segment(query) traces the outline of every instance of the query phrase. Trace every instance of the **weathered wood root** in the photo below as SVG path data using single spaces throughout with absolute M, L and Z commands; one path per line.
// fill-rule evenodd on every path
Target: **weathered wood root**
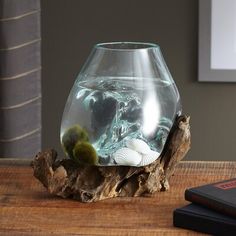
M 115 166 L 109 167 L 87 166 L 77 166 L 72 160 L 66 159 L 57 162 L 57 154 L 55 150 L 48 150 L 38 153 L 32 162 L 32 166 L 34 171 L 34 175 L 47 189 L 50 193 L 65 198 L 72 198 L 84 202 L 93 202 L 109 198 L 121 196 L 128 197 L 133 197 L 147 195 L 151 194 L 157 191 L 167 190 L 170 187 L 168 181 L 173 173 L 175 168 L 179 161 L 183 159 L 190 147 L 190 134 L 189 117 L 185 116 L 179 116 L 176 120 L 165 146 L 164 150 L 161 155 L 156 161 L 149 165 L 144 167 L 133 167 Z

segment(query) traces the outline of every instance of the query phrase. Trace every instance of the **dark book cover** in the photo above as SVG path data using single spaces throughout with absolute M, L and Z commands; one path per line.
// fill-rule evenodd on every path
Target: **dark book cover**
M 215 235 L 228 235 L 226 236 L 236 235 L 236 219 L 230 216 L 225 215 L 196 204 L 189 204 L 189 205 L 179 208 L 174 211 L 173 218 L 173 223 L 175 227 L 179 227 L 196 231 Z
M 236 217 L 236 178 L 228 180 L 227 180 L 215 183 L 205 185 L 185 190 L 185 199 L 191 202 L 196 203 L 202 205 L 219 212 L 225 214 L 235 217 Z

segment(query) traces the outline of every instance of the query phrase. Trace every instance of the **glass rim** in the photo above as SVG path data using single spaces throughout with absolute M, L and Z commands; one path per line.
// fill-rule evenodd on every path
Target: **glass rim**
M 156 48 L 160 48 L 158 44 L 146 42 L 141 42 L 123 41 L 114 41 L 116 42 L 111 42 L 99 43 L 95 45 L 95 48 L 98 49 L 109 50 L 126 51 L 127 51 L 146 50 Z

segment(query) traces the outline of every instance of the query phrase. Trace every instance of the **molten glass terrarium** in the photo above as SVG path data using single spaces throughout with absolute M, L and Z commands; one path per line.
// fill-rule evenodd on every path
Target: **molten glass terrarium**
M 173 123 L 177 115 L 180 115 L 181 109 L 180 97 L 176 86 L 162 56 L 161 51 L 158 45 L 150 43 L 122 42 L 96 44 L 87 61 L 78 76 L 68 98 L 63 115 L 61 126 L 61 142 L 63 149 L 67 156 L 74 160 L 79 164 L 88 165 L 115 166 L 113 165 L 136 166 L 144 166 L 149 164 L 157 159 L 162 151 Z

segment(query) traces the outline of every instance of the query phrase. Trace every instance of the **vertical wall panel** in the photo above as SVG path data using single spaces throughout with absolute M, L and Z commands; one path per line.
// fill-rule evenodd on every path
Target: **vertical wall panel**
M 0 0 L 0 90 L 0 158 L 32 158 L 41 148 L 41 51 L 40 12 L 40 0 Z

